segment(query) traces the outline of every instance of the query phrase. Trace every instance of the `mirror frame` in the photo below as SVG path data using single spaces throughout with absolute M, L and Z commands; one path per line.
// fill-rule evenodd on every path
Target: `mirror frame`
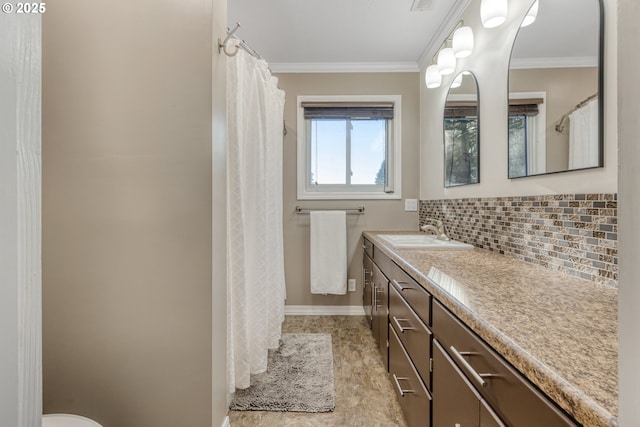
M 510 160 L 509 151 L 510 147 L 509 140 L 509 117 L 507 113 L 507 176 L 508 179 L 517 179 L 578 171 L 600 168 L 604 167 L 604 102 L 605 98 L 604 85 L 604 59 L 605 37 L 605 17 L 604 0 L 597 0 L 599 9 L 599 25 L 598 48 L 598 58 L 597 62 L 598 66 L 597 82 L 598 86 L 598 148 L 599 152 L 598 159 L 598 165 L 582 168 L 568 169 L 513 177 L 509 176 L 510 164 Z M 517 37 L 523 27 L 519 27 L 511 49 L 507 79 L 507 112 L 509 105 L 510 83 L 511 63 L 513 56 L 513 51 L 516 45 Z M 552 2 L 558 0 L 548 0 Z
M 457 73 L 455 76 L 464 73 L 472 77 L 475 88 L 475 92 L 477 100 L 476 115 L 476 119 L 477 135 L 476 139 L 477 149 L 477 179 L 475 182 L 452 184 L 447 185 L 446 176 L 447 171 L 446 167 L 447 157 L 445 133 L 446 130 L 444 125 L 447 100 L 451 94 L 451 85 L 449 87 L 443 108 L 443 115 L 442 119 L 443 127 L 442 137 L 443 149 L 443 188 L 450 188 L 468 185 L 480 184 L 481 168 L 480 137 L 480 92 L 477 78 L 474 73 L 468 70 L 464 70 Z

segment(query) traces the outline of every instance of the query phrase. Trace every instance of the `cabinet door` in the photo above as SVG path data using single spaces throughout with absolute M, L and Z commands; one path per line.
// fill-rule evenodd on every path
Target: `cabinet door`
M 384 365 L 388 373 L 389 364 L 388 357 L 389 337 L 388 333 L 389 323 L 388 316 L 389 312 L 388 305 L 388 289 L 389 283 L 383 275 L 383 279 L 379 285 L 379 289 L 377 294 L 378 312 L 379 331 L 380 335 L 378 344 L 380 353 L 382 357 Z
M 369 256 L 365 254 L 363 257 L 363 269 L 362 273 L 363 281 L 363 305 L 367 322 L 370 328 L 372 327 L 372 296 L 373 288 L 372 284 L 373 280 L 373 262 Z
M 373 276 L 372 309 L 373 317 L 372 321 L 373 325 L 372 328 L 373 334 L 383 359 L 384 365 L 388 371 L 388 350 L 387 346 L 388 338 L 388 281 L 386 277 L 374 262 L 373 267 Z
M 432 377 L 433 385 L 432 389 L 433 403 L 433 427 L 479 427 L 480 415 L 480 397 L 438 342 L 433 340 L 433 370 Z

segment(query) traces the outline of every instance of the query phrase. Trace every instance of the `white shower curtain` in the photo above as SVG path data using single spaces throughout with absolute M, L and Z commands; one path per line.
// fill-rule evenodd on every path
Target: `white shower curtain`
M 599 137 L 598 126 L 598 100 L 595 99 L 584 106 L 571 113 L 569 116 L 570 123 L 569 140 L 569 169 L 575 169 L 598 166 L 599 161 L 598 141 Z
M 284 92 L 277 88 L 277 79 L 272 76 L 265 61 L 257 59 L 240 49 L 236 55 L 228 58 L 227 72 L 228 176 L 227 196 L 228 208 L 227 289 L 228 385 L 229 392 L 233 393 L 236 388 L 247 388 L 250 384 L 250 375 L 266 371 L 268 349 L 278 348 L 281 335 L 281 325 L 284 318 L 285 283 L 284 273 L 282 211 L 282 156 Z

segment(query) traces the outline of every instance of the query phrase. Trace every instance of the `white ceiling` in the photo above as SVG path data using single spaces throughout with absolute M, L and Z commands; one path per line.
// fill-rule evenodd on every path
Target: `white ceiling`
M 461 15 L 469 0 L 421 0 L 431 8 L 424 11 L 410 11 L 414 0 L 228 0 L 228 26 L 232 29 L 237 21 L 242 24 L 235 36 L 244 40 L 264 58 L 275 72 L 298 71 L 361 71 L 365 68 L 370 71 L 417 71 L 420 62 L 434 53 Z M 572 57 L 597 58 L 598 0 L 541 0 L 538 18 L 534 24 L 522 29 L 516 40 L 513 55 L 525 64 L 532 58 L 565 58 Z
M 449 15 L 459 13 L 460 4 L 469 2 L 462 0 L 432 0 L 430 9 L 425 11 L 410 11 L 414 0 L 228 0 L 228 25 L 232 28 L 237 21 L 242 25 L 235 35 L 244 40 L 275 68 L 292 64 L 323 64 L 356 63 L 384 64 L 417 68 L 417 63 L 422 54 L 431 44 L 441 42 L 433 37 L 441 38 L 442 26 L 454 19 Z
M 586 64 L 596 65 L 597 61 L 599 41 L 599 0 L 541 0 L 536 21 L 531 25 L 520 29 L 513 47 L 513 58 L 524 61 L 532 59 L 547 59 L 562 62 L 579 64 L 582 59 Z

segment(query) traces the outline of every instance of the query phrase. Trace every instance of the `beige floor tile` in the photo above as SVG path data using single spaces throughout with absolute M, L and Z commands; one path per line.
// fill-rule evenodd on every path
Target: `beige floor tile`
M 406 423 L 370 331 L 364 318 L 359 316 L 287 316 L 283 325 L 283 333 L 331 333 L 334 358 L 334 381 L 336 396 L 336 406 L 334 412 L 312 414 L 308 413 L 256 412 L 250 411 L 246 412 L 230 411 L 231 427 L 378 427 L 406 427 Z

